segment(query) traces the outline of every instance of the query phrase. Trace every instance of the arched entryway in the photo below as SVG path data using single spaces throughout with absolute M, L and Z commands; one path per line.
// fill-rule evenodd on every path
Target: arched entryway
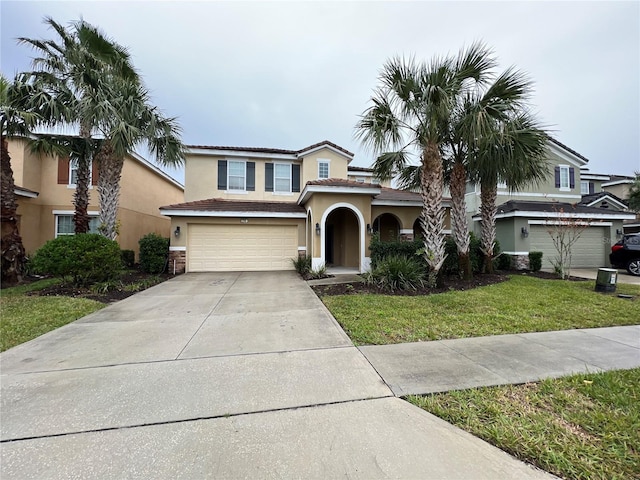
M 360 247 L 361 228 L 359 220 L 355 213 L 351 209 L 344 207 L 340 207 L 331 211 L 327 216 L 324 222 L 323 230 L 324 252 L 324 259 L 326 267 L 347 267 L 359 269 L 361 256 Z
M 395 215 L 388 213 L 383 213 L 376 218 L 373 222 L 373 232 L 378 234 L 381 241 L 384 242 L 392 242 L 399 239 L 401 226 L 399 221 Z
M 415 221 L 413 225 L 413 237 L 414 239 L 423 238 L 424 236 L 422 227 L 419 216 Z

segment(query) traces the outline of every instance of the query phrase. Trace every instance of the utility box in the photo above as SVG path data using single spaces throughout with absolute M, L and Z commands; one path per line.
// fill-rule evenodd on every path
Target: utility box
M 616 292 L 617 275 L 618 273 L 616 269 L 600 268 L 598 270 L 596 282 L 595 287 L 595 291 L 600 292 Z

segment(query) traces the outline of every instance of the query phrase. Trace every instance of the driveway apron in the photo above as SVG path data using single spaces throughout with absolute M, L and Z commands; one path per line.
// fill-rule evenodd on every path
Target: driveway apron
M 188 274 L 175 278 L 1 354 L 0 358 L 1 386 L 1 478 L 328 478 L 349 476 L 359 478 L 549 478 L 544 474 L 396 397 L 303 280 L 291 272 Z

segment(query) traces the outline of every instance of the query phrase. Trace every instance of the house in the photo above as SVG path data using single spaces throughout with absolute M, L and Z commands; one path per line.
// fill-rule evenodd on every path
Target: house
M 577 268 L 584 267 L 603 267 L 608 265 L 608 256 L 612 245 L 620 239 L 623 233 L 623 222 L 633 220 L 636 216 L 627 210 L 626 204 L 614 193 L 602 190 L 610 183 L 610 176 L 589 174 L 586 168 L 588 160 L 577 152 L 556 140 L 551 138 L 548 143 L 549 174 L 546 181 L 541 184 L 510 193 L 505 184 L 498 185 L 496 232 L 502 251 L 513 257 L 513 264 L 518 268 L 528 268 L 528 254 L 532 251 L 543 251 L 543 268 L 551 268 L 553 259 L 558 255 L 549 232 L 551 226 L 567 219 L 574 219 L 580 223 L 588 223 L 588 227 L 582 233 L 572 249 L 572 266 Z M 480 232 L 479 199 L 479 187 L 469 184 L 467 191 L 467 210 L 472 218 L 476 233 Z
M 73 194 L 75 190 L 75 166 L 67 159 L 32 153 L 26 138 L 15 137 L 9 139 L 9 150 L 16 188 L 18 226 L 26 252 L 32 254 L 47 241 L 61 235 L 69 235 L 74 233 L 73 216 Z M 120 226 L 118 241 L 122 249 L 130 249 L 138 253 L 138 241 L 144 235 L 153 232 L 168 237 L 170 233 L 170 220 L 158 213 L 158 208 L 169 201 L 180 202 L 184 200 L 184 187 L 136 153 L 125 157 L 122 173 L 119 208 L 117 216 Z M 92 164 L 89 210 L 91 231 L 96 233 L 98 226 L 99 206 L 97 189 L 97 166 Z
M 369 244 L 373 233 L 378 232 L 383 240 L 399 238 L 412 239 L 419 230 L 419 218 L 422 203 L 419 194 L 398 190 L 376 180 L 371 169 L 350 166 L 354 154 L 328 140 L 297 150 L 208 146 L 190 146 L 186 155 L 185 172 L 185 202 L 161 207 L 162 214 L 171 217 L 171 258 L 176 271 L 196 272 L 201 271 L 286 270 L 293 269 L 292 260 L 300 255 L 311 255 L 313 269 L 323 266 L 342 267 L 361 272 L 370 269 Z

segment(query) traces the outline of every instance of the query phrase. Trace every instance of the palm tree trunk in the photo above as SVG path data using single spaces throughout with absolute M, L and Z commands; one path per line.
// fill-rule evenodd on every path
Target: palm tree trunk
M 74 230 L 76 234 L 85 233 L 89 232 L 89 222 L 90 218 L 88 214 L 90 174 L 90 170 L 91 158 L 88 158 L 87 148 L 83 148 L 82 154 L 78 155 L 78 161 L 76 185 L 75 193 L 73 197 L 74 201 Z M 90 127 L 81 124 L 80 133 L 80 137 L 90 140 Z
M 15 197 L 15 187 L 7 139 L 2 135 L 0 153 L 1 175 L 1 216 L 0 220 L 1 228 L 1 274 L 2 286 L 15 285 L 21 281 L 26 256 L 22 240 L 17 227 L 17 205 Z
M 460 272 L 465 280 L 470 280 L 472 277 L 472 271 L 470 257 L 470 241 L 467 217 L 466 214 L 465 189 L 466 185 L 466 169 L 462 162 L 456 161 L 453 166 L 450 183 L 451 199 L 451 209 L 452 231 L 458 254 Z
M 481 248 L 484 255 L 484 264 L 483 269 L 485 273 L 493 273 L 493 257 L 496 235 L 496 217 L 497 207 L 496 203 L 497 193 L 497 182 L 487 182 L 481 185 L 481 195 L 480 193 L 481 203 L 480 209 L 481 217 Z
M 115 155 L 109 141 L 105 141 L 99 153 L 99 166 L 98 191 L 100 202 L 100 233 L 111 240 L 115 240 L 118 235 L 117 218 L 117 214 L 119 202 L 120 182 L 124 160 L 121 156 Z
M 424 255 L 426 262 L 429 267 L 428 286 L 433 288 L 442 282 L 440 270 L 446 258 L 444 242 L 444 223 L 445 211 L 442 201 L 444 187 L 443 176 L 443 167 L 439 149 L 437 143 L 429 142 L 423 151 L 422 166 L 420 174 L 421 182 L 421 195 L 423 205 L 421 215 L 421 225 L 423 230 L 425 251 Z

